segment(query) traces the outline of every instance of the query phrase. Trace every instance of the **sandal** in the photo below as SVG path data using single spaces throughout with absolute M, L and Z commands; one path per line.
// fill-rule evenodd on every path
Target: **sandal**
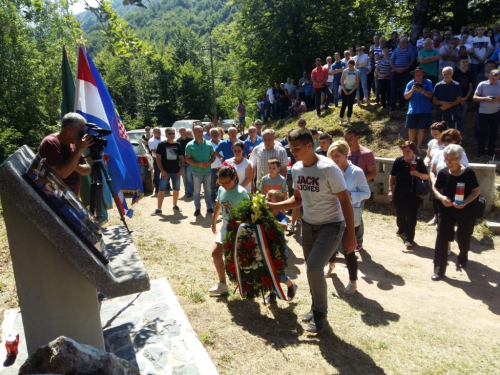
M 350 296 L 354 294 L 357 290 L 357 286 L 351 282 L 349 282 L 344 292 L 345 297 L 346 296 Z
M 326 271 L 324 275 L 325 277 L 326 278 L 330 278 L 335 268 L 335 264 L 334 262 L 332 266 L 332 263 L 329 263 L 329 267 L 327 273 Z

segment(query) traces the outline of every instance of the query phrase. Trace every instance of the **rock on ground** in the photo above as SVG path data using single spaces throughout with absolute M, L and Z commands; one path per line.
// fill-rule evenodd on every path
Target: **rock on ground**
M 110 374 L 139 375 L 139 371 L 135 366 L 111 353 L 107 353 L 89 345 L 80 344 L 69 338 L 61 336 L 45 346 L 38 348 L 36 352 L 30 355 L 26 362 L 20 368 L 19 375 L 26 375 L 36 373 L 52 373 L 72 375 L 89 375 Z

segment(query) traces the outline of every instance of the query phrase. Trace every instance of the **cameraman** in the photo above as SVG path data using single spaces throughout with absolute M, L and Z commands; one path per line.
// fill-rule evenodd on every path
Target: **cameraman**
M 88 134 L 84 134 L 86 126 L 86 121 L 84 117 L 76 113 L 68 113 L 63 118 L 60 132 L 46 136 L 42 141 L 39 148 L 39 155 L 46 159 L 47 163 L 77 196 L 80 190 L 80 176 L 89 175 L 91 170 L 89 165 L 82 154 L 84 150 L 93 144 L 93 136 Z
M 414 143 L 415 133 L 417 128 L 419 129 L 417 139 L 417 149 L 414 153 L 420 156 L 425 156 L 421 149 L 425 130 L 429 129 L 432 121 L 430 104 L 433 93 L 433 89 L 432 82 L 428 79 L 423 77 L 428 73 L 420 66 L 409 74 L 414 75 L 414 79 L 407 84 L 404 96 L 405 100 L 409 100 L 408 110 L 405 127 L 409 129 L 409 141 Z

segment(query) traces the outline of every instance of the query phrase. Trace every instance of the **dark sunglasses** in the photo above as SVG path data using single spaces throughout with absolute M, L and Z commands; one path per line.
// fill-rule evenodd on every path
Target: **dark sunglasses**
M 446 138 L 448 139 L 443 139 L 443 142 L 446 143 L 451 143 L 452 141 L 452 139 Z
M 171 133 L 170 131 L 169 133 L 166 134 L 169 135 L 175 135 L 175 132 Z

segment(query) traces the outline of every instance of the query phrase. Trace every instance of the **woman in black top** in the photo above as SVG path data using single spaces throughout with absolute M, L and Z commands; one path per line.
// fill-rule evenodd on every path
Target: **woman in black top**
M 432 277 L 434 281 L 438 280 L 445 274 L 447 263 L 447 257 L 448 241 L 454 232 L 454 225 L 457 224 L 457 242 L 460 250 L 458 258 L 457 266 L 461 268 L 465 267 L 468 260 L 468 253 L 475 222 L 475 210 L 472 202 L 478 197 L 480 192 L 478 182 L 474 171 L 468 167 L 464 167 L 461 163 L 461 158 L 464 151 L 461 146 L 452 144 L 444 148 L 443 152 L 447 168 L 440 170 L 437 175 L 433 189 L 436 197 L 440 202 L 438 218 L 438 230 L 435 247 L 434 264 L 434 273 Z M 464 196 L 462 205 L 454 203 L 457 183 L 461 182 L 465 184 Z
M 402 145 L 403 156 L 396 158 L 389 176 L 388 199 L 394 202 L 397 210 L 397 222 L 398 230 L 397 234 L 403 239 L 404 243 L 407 248 L 411 248 L 414 240 L 418 208 L 422 200 L 416 193 L 415 177 L 419 177 L 423 180 L 427 180 L 429 176 L 423 161 L 420 157 L 416 157 L 414 153 L 416 146 L 414 142 L 406 141 Z

